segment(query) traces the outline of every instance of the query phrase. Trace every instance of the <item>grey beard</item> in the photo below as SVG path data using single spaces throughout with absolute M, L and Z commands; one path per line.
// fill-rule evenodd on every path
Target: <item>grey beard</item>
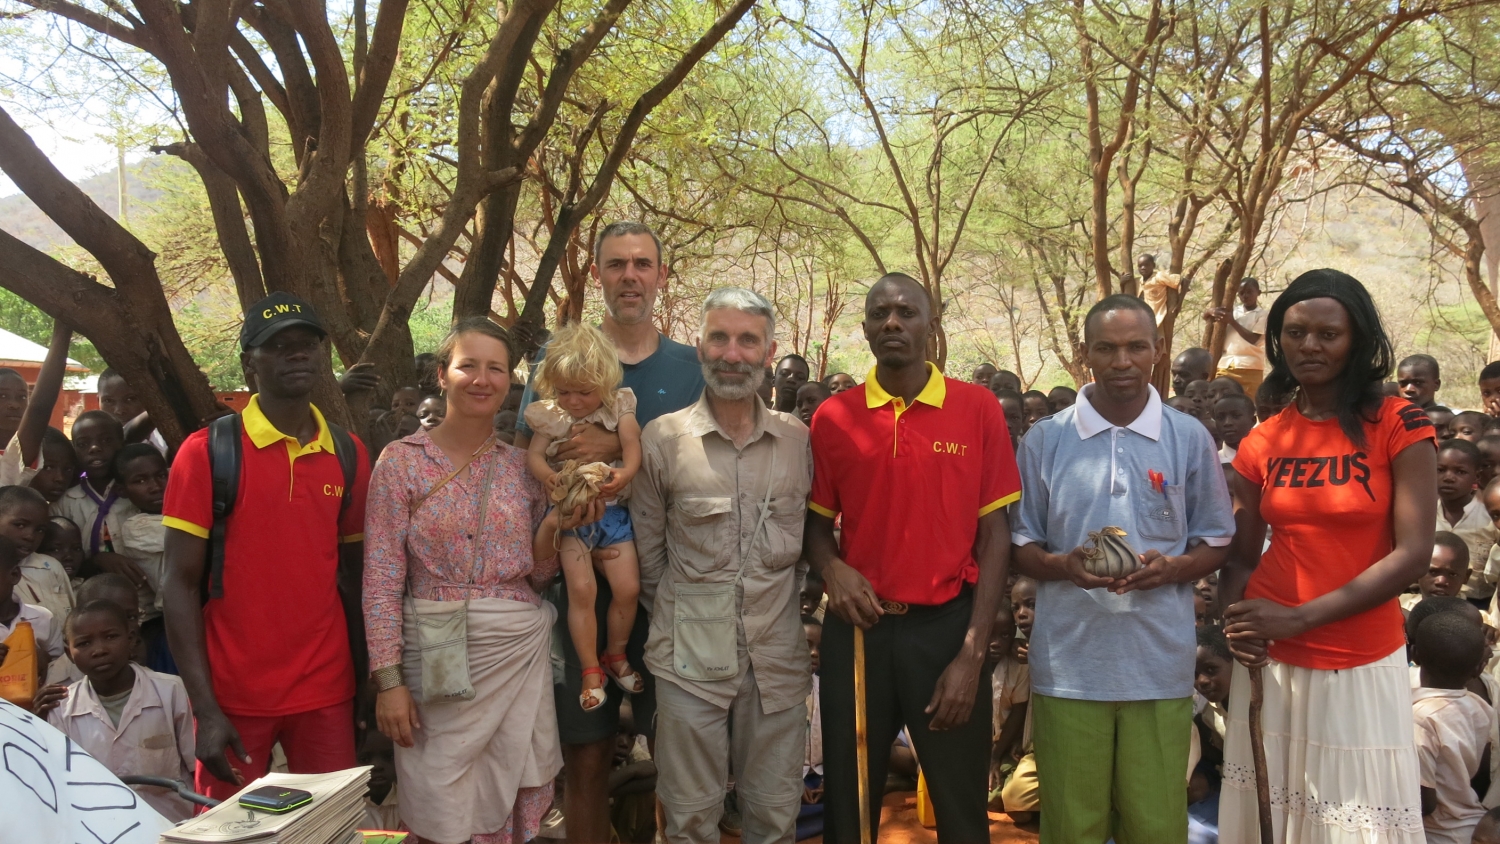
M 704 361 L 701 366 L 707 392 L 718 398 L 728 401 L 745 401 L 755 396 L 765 377 L 763 369 L 751 367 L 748 380 L 739 384 L 725 382 L 720 376 L 721 371 L 742 371 L 744 365 L 726 364 Z

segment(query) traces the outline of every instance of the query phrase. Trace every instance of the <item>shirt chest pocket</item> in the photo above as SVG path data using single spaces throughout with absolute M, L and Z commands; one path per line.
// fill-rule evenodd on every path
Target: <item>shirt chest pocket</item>
M 1163 542 L 1177 542 L 1183 538 L 1185 531 L 1184 491 L 1181 487 L 1167 485 L 1161 494 L 1149 489 L 1142 502 L 1137 505 L 1138 526 L 1141 536 L 1145 539 Z
M 793 564 L 801 558 L 803 527 L 806 514 L 806 495 L 784 494 L 773 497 L 770 501 L 768 513 L 756 543 L 757 550 L 761 551 L 761 563 L 766 569 L 777 570 Z
M 176 779 L 180 774 L 181 758 L 177 748 L 175 735 L 169 733 L 158 733 L 141 738 L 133 751 L 140 765 L 141 775 L 162 776 Z
M 685 496 L 674 500 L 672 513 L 669 518 L 668 547 L 681 549 L 681 558 L 688 560 L 696 570 L 707 572 L 717 571 L 728 565 L 737 546 L 733 533 L 734 527 L 730 514 L 733 509 L 733 499 L 727 496 Z

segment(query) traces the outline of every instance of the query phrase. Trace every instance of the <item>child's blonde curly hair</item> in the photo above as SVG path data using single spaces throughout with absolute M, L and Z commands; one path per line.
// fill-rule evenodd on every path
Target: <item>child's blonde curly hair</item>
M 559 385 L 584 388 L 599 394 L 604 406 L 613 412 L 615 408 L 615 394 L 624 374 L 613 344 L 597 327 L 581 322 L 575 322 L 560 329 L 553 334 L 546 347 L 546 353 L 533 382 L 534 391 L 543 398 L 554 399 Z

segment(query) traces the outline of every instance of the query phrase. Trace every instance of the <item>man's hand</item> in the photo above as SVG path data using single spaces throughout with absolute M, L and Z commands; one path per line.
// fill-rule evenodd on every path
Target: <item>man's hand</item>
M 1133 591 L 1148 590 L 1175 583 L 1183 582 L 1181 572 L 1193 563 L 1192 558 L 1187 556 L 1167 556 L 1152 548 L 1139 556 L 1143 567 L 1132 573 L 1110 588 L 1115 594 L 1123 594 Z
M 35 715 L 45 718 L 49 711 L 54 708 L 67 697 L 67 687 L 59 684 L 53 684 L 42 687 L 33 698 L 32 710 Z
M 1208 309 L 1205 313 L 1205 319 L 1211 322 L 1223 323 L 1228 321 L 1229 313 L 1226 308 L 1218 307 Z
M 116 573 L 126 577 L 137 590 L 148 583 L 146 576 L 135 560 L 117 553 L 107 552 L 99 552 L 92 558 L 96 565 L 105 571 Z
M 924 711 L 932 716 L 928 726 L 929 730 L 940 731 L 963 726 L 969 722 L 976 699 L 983 658 L 961 652 L 946 668 L 938 680 L 931 701 Z
M 196 756 L 209 772 L 222 781 L 241 785 L 245 782 L 239 771 L 235 769 L 226 751 L 232 749 L 235 759 L 247 765 L 252 761 L 243 746 L 238 732 L 221 711 L 197 712 L 196 735 Z
M 824 589 L 828 599 L 828 610 L 847 623 L 868 630 L 877 623 L 883 614 L 879 601 L 867 579 L 857 571 L 842 561 L 836 559 L 830 561 L 823 570 Z
M 1075 548 L 1066 555 L 1049 555 L 1049 561 L 1063 577 L 1083 589 L 1108 588 L 1116 588 L 1120 581 L 1091 574 L 1085 568 L 1086 557 L 1084 548 L 1080 546 Z
M 559 442 L 556 457 L 557 461 L 576 460 L 582 463 L 597 462 L 612 463 L 621 458 L 621 449 L 618 434 L 606 430 L 601 425 L 590 423 L 576 423 L 571 427 L 569 437 Z
M 339 380 L 339 388 L 343 394 L 348 395 L 353 393 L 377 389 L 381 381 L 380 376 L 375 372 L 374 363 L 358 363 L 349 368 Z

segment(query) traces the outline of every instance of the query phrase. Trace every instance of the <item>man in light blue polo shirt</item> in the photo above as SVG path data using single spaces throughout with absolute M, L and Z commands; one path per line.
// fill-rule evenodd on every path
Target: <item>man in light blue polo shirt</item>
M 1024 495 L 1011 514 L 1016 569 L 1040 581 L 1029 651 L 1034 736 L 1039 778 L 1045 792 L 1041 844 L 1101 844 L 1112 837 L 1119 844 L 1181 844 L 1187 837 L 1186 780 L 1190 740 L 1195 654 L 1193 583 L 1222 565 L 1234 528 L 1230 497 L 1210 435 L 1198 420 L 1165 406 L 1150 382 L 1151 368 L 1162 352 L 1153 312 L 1139 298 L 1111 295 L 1093 307 L 1085 319 L 1085 351 L 1095 382 L 1081 389 L 1076 404 L 1036 423 L 1027 433 L 1018 455 Z M 1083 565 L 1091 533 L 1107 526 L 1122 527 L 1144 567 L 1119 581 L 1089 575 Z

